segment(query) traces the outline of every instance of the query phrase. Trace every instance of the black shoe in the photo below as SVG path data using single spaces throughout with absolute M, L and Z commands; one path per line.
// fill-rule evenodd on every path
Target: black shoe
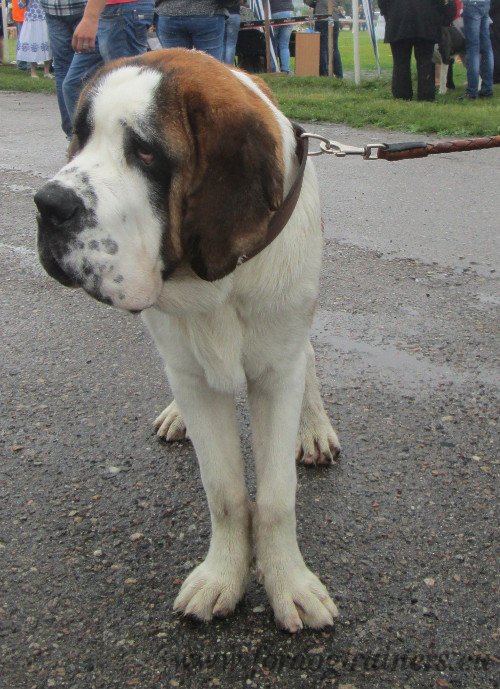
M 463 95 L 458 97 L 457 100 L 476 100 L 477 98 L 477 96 L 472 96 L 468 94 L 463 94 Z
M 486 93 L 479 91 L 479 94 L 478 94 L 480 98 L 486 98 L 493 97 L 493 91 L 487 92 Z

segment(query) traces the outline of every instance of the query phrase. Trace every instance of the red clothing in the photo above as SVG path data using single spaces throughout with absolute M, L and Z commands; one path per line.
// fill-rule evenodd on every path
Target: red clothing
M 19 23 L 23 23 L 25 14 L 25 8 L 20 8 L 17 0 L 12 0 L 12 18 L 14 22 Z

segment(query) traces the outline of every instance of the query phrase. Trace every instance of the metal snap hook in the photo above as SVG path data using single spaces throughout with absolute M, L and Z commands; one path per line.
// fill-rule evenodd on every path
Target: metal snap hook
M 320 150 L 316 151 L 308 152 L 308 156 L 312 156 L 310 157 L 321 155 L 324 153 L 334 153 L 334 150 L 332 150 L 331 141 L 327 138 L 323 136 L 316 134 L 304 132 L 299 136 L 302 138 L 307 138 L 314 139 L 320 141 Z

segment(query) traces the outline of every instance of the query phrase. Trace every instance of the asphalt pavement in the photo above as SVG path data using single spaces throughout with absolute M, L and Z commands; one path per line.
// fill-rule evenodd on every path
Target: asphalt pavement
M 324 399 L 344 448 L 339 462 L 327 469 L 298 468 L 298 532 L 304 558 L 330 589 L 341 613 L 332 632 L 305 631 L 292 637 L 276 629 L 263 587 L 254 579 L 232 618 L 202 625 L 175 616 L 171 607 L 182 579 L 205 555 L 211 526 L 194 454 L 189 442 L 168 445 L 156 439 L 151 423 L 170 398 L 160 360 L 138 317 L 115 311 L 51 280 L 40 267 L 36 257 L 34 191 L 63 164 L 67 142 L 60 131 L 56 101 L 51 95 L 0 93 L 0 306 L 1 310 L 0 527 L 0 688 L 5 689 L 101 689 L 193 687 L 384 689 L 489 689 L 497 686 L 496 573 L 498 518 L 495 498 L 498 445 L 498 273 L 500 210 L 500 152 L 496 150 L 436 156 L 430 159 L 392 163 L 326 156 L 317 159 L 325 223 L 325 254 L 319 306 L 312 333 Z M 350 144 L 420 139 L 410 135 L 318 124 L 307 128 Z M 238 402 L 250 486 L 253 482 L 245 403 Z

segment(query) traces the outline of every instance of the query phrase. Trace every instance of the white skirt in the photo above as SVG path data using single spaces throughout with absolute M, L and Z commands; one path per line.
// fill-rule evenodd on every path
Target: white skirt
M 51 59 L 52 55 L 49 42 L 47 25 L 46 21 L 41 19 L 33 20 L 26 19 L 23 23 L 17 44 L 16 60 L 31 63 L 42 63 Z

